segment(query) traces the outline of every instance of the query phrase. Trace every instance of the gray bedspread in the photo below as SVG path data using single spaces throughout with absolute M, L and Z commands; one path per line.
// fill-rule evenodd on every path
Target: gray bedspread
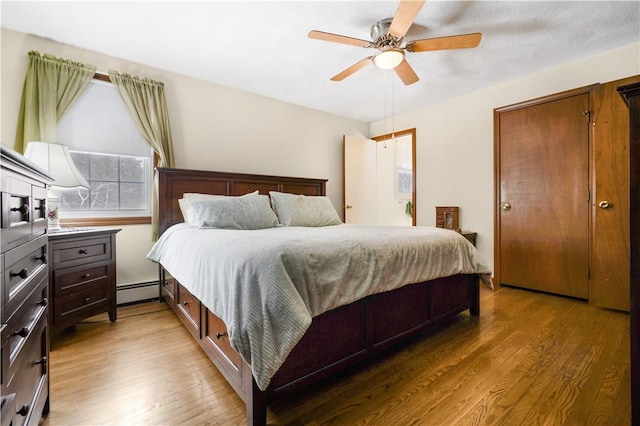
M 310 325 L 313 317 L 371 294 L 383 292 L 409 284 L 462 273 L 479 275 L 486 285 L 491 286 L 489 266 L 482 260 L 478 251 L 461 235 L 452 231 L 430 227 L 408 227 L 374 226 L 346 224 L 316 228 L 302 227 L 279 227 L 257 230 L 200 229 L 181 224 L 168 228 L 146 257 L 162 266 L 209 309 L 226 323 L 231 344 L 251 367 L 259 388 L 265 390 L 273 376 Z

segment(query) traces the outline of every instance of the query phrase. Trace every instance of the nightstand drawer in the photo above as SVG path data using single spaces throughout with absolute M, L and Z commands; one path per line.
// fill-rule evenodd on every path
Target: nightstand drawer
M 58 275 L 58 273 L 54 273 L 54 290 L 55 296 L 62 296 L 76 292 L 83 286 L 87 285 L 97 280 L 101 280 L 108 279 L 109 271 L 108 265 L 103 265 L 95 267 L 80 269 L 76 271 L 62 273 Z
M 103 312 L 110 306 L 110 290 L 111 286 L 109 278 L 105 277 L 79 287 L 74 292 L 62 297 L 55 297 L 53 309 L 54 318 L 53 322 L 56 329 L 74 324 L 80 320 L 97 313 Z
M 111 260 L 112 256 L 111 243 L 111 238 L 107 237 L 92 237 L 94 238 L 78 239 L 67 242 L 57 242 L 52 246 L 53 266 L 56 270 L 63 268 L 101 261 Z
M 6 252 L 4 255 L 5 268 L 3 272 L 3 277 L 2 298 L 4 305 L 2 312 L 2 322 L 6 321 L 15 311 L 24 299 L 47 274 L 48 269 L 47 264 L 47 236 L 43 235 L 26 243 Z

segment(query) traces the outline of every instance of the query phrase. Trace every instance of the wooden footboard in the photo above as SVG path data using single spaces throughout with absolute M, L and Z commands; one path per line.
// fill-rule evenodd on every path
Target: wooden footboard
M 166 278 L 161 268 L 161 294 L 211 360 L 247 405 L 247 424 L 266 424 L 266 405 L 269 398 L 300 390 L 354 364 L 361 362 L 381 351 L 398 344 L 468 309 L 472 315 L 479 315 L 479 283 L 476 275 L 458 275 L 410 285 L 391 291 L 371 296 L 342 307 L 337 308 L 314 318 L 310 327 L 273 378 L 267 391 L 260 391 L 253 378 L 250 367 L 230 345 L 224 322 L 212 313 L 196 298 L 175 280 Z

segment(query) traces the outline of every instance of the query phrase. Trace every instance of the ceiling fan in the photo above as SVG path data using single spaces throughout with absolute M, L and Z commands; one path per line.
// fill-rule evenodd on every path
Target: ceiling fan
M 360 39 L 314 30 L 309 32 L 308 38 L 368 48 L 375 48 L 380 52 L 365 58 L 332 77 L 331 81 L 340 81 L 360 70 L 371 62 L 383 69 L 393 69 L 406 86 L 416 82 L 420 79 L 405 58 L 405 52 L 418 52 L 453 49 L 470 48 L 478 46 L 482 37 L 482 33 L 474 33 L 409 41 L 402 47 L 403 38 L 413 23 L 426 1 L 401 0 L 394 17 L 381 20 L 371 27 L 371 41 Z

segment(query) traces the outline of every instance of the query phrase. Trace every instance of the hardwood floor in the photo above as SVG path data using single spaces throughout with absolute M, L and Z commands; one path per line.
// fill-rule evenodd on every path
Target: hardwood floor
M 269 424 L 316 425 L 327 424 L 400 425 L 518 425 L 541 424 L 590 425 L 630 425 L 630 377 L 629 314 L 594 307 L 576 300 L 510 288 L 502 288 L 494 292 L 483 289 L 481 315 L 478 319 L 464 313 L 448 323 L 438 332 L 413 341 L 406 347 L 392 351 L 364 367 L 352 369 L 295 397 L 271 402 L 268 413 Z M 171 425 L 198 424 L 221 425 L 245 423 L 244 406 L 171 311 L 163 304 L 153 302 L 119 308 L 117 323 L 111 324 L 106 315 L 94 317 L 56 336 L 51 343 L 51 412 L 43 425 Z

